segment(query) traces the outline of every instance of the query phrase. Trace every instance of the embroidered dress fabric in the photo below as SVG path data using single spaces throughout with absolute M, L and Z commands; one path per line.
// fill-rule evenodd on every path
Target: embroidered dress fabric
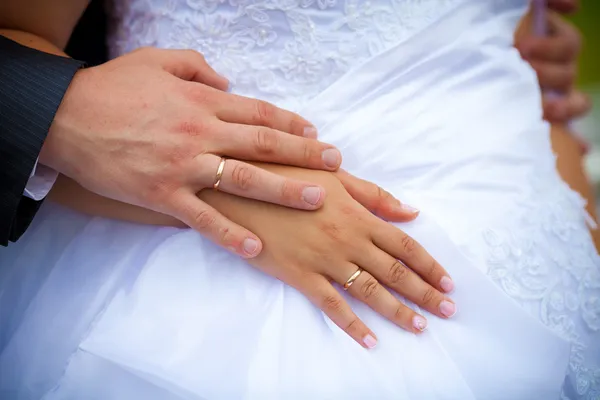
M 547 124 L 541 120 L 541 98 L 534 73 L 512 47 L 512 32 L 528 4 L 517 0 L 346 0 L 117 0 L 112 6 L 114 19 L 111 45 L 114 56 L 141 46 L 198 49 L 218 71 L 234 81 L 234 92 L 267 100 L 297 111 L 317 125 L 321 140 L 338 145 L 344 156 L 344 169 L 374 182 L 423 212 L 414 223 L 397 225 L 423 244 L 453 276 L 458 314 L 446 322 L 428 314 L 429 329 L 420 337 L 403 331 L 352 298 L 346 297 L 356 312 L 378 335 L 379 345 L 370 352 L 358 346 L 297 291 L 255 269 L 189 230 L 143 226 L 84 216 L 47 203 L 24 238 L 0 253 L 0 397 L 14 399 L 422 399 L 501 400 L 594 399 L 600 396 L 600 260 L 587 229 L 583 200 L 557 176 Z

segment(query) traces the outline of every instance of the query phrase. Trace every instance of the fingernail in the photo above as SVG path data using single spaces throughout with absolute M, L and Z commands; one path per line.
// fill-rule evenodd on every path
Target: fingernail
M 228 81 L 228 85 L 227 90 L 228 93 L 231 93 L 233 89 L 233 83 L 230 81 Z
M 363 342 L 367 348 L 371 349 L 375 347 L 377 345 L 377 341 L 372 335 L 368 334 L 363 338 Z
M 341 156 L 338 150 L 336 149 L 326 149 L 322 154 L 322 158 L 324 162 L 328 167 L 332 168 L 336 168 L 339 166 L 340 162 Z
M 418 316 L 413 317 L 413 327 L 418 330 L 420 331 L 424 331 L 427 327 L 427 323 L 426 319 L 422 317 L 417 315 Z
M 258 249 L 259 245 L 257 240 L 250 238 L 246 238 L 243 242 L 243 249 L 246 254 L 250 256 L 256 255 L 255 254 Z
M 420 212 L 420 210 L 416 208 L 406 204 L 401 204 L 400 207 L 402 210 L 415 214 Z
M 307 138 L 316 139 L 317 137 L 317 132 L 316 128 L 312 127 L 305 127 L 303 132 L 303 136 Z
M 441 278 L 440 283 L 441 288 L 443 289 L 445 293 L 451 293 L 454 289 L 454 284 L 451 278 L 445 276 Z
M 306 202 L 312 205 L 317 205 L 322 195 L 322 191 L 320 187 L 316 187 L 312 186 L 314 187 L 307 187 L 303 189 L 302 194 L 302 199 Z
M 453 317 L 456 313 L 456 306 L 452 302 L 445 300 L 440 303 L 439 308 L 441 314 L 448 318 Z

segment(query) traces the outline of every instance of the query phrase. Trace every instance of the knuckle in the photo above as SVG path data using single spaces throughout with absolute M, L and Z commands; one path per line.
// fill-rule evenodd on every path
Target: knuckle
M 355 217 L 358 213 L 356 209 L 353 204 L 347 204 L 345 203 L 341 205 L 340 204 L 339 209 L 340 213 L 344 215 L 344 217 Z
M 310 140 L 306 139 L 302 141 L 302 153 L 303 161 L 306 165 L 310 165 L 311 161 L 314 159 L 319 158 L 316 156 L 317 152 L 316 145 L 317 147 L 317 142 L 313 141 L 308 141 Z
M 205 60 L 204 56 L 199 52 L 191 49 L 184 49 L 186 50 L 182 50 L 183 54 L 196 62 L 204 62 Z
M 358 331 L 360 328 L 360 324 L 358 319 L 356 318 L 354 318 L 348 323 L 344 330 L 345 331 L 348 333 L 352 333 Z
M 289 179 L 285 179 L 282 183 L 280 191 L 280 197 L 282 202 L 286 204 L 290 204 L 300 197 L 299 194 L 299 190 L 295 184 Z
M 336 296 L 332 295 L 325 295 L 322 299 L 321 304 L 321 308 L 327 313 L 338 313 L 342 311 L 343 307 L 341 299 Z
M 417 243 L 416 242 L 411 236 L 404 234 L 402 237 L 401 241 L 401 245 L 404 252 L 407 256 L 412 255 L 415 251 L 417 247 Z
M 429 305 L 432 303 L 436 296 L 436 292 L 435 291 L 432 287 L 428 287 L 423 293 L 421 300 L 421 304 L 424 305 Z
M 162 161 L 167 163 L 168 167 L 164 168 L 162 173 L 166 181 L 172 181 L 177 180 L 177 176 L 180 174 L 185 173 L 186 163 L 189 159 L 189 153 L 190 149 L 183 144 L 181 140 L 174 140 L 173 143 L 165 147 L 159 157 Z
M 199 121 L 193 121 L 185 120 L 178 123 L 176 127 L 176 131 L 183 134 L 194 137 L 198 136 L 203 134 L 205 130 L 204 124 Z
M 211 97 L 211 92 L 205 89 L 204 85 L 187 84 L 187 82 L 184 82 L 184 95 L 187 100 L 193 103 L 198 104 L 212 104 Z
M 408 269 L 400 262 L 396 260 L 390 269 L 388 274 L 388 278 L 391 284 L 395 285 L 399 285 L 403 284 L 406 280 L 409 274 Z
M 390 194 L 382 188 L 380 186 L 376 185 L 377 191 L 377 196 L 376 196 L 379 201 L 383 201 L 387 200 L 390 196 Z
M 239 188 L 243 190 L 248 190 L 251 186 L 251 184 L 254 179 L 254 173 L 249 166 L 239 163 L 234 166 L 232 173 L 232 182 Z
M 429 266 L 425 272 L 426 273 L 426 277 L 431 278 L 433 278 L 437 276 L 441 270 L 441 266 L 439 264 L 436 260 L 432 259 Z
M 292 113 L 290 118 L 289 121 L 289 126 L 290 132 L 288 133 L 299 134 L 303 134 L 303 132 L 304 128 L 308 125 L 307 122 L 303 121 L 302 118 L 297 115 Z
M 233 234 L 231 232 L 229 228 L 225 227 L 220 230 L 219 235 L 220 239 L 220 243 L 226 245 L 231 243 L 233 238 Z
M 369 277 L 363 284 L 360 289 L 360 291 L 364 299 L 367 300 L 374 298 L 376 298 L 380 290 L 380 285 L 375 278 Z
M 376 214 L 380 211 L 383 206 L 390 198 L 392 195 L 379 186 L 374 184 L 370 184 L 374 187 L 374 193 L 373 202 L 371 207 L 372 211 Z
M 353 221 L 359 224 L 365 221 L 365 217 L 362 209 L 358 209 L 353 203 L 348 204 L 344 203 L 344 204 L 339 205 L 339 211 L 343 216 L 345 222 Z
M 279 139 L 275 132 L 265 128 L 260 128 L 257 130 L 255 147 L 257 152 L 261 154 L 274 154 L 279 146 Z
M 335 242 L 341 242 L 343 238 L 343 230 L 341 226 L 337 222 L 333 221 L 322 221 L 319 225 L 320 230 L 331 240 Z
M 259 100 L 255 100 L 256 114 L 256 123 L 262 125 L 268 125 L 273 119 L 275 115 L 275 106 L 265 101 Z
M 402 322 L 403 321 L 406 319 L 407 310 L 405 306 L 401 304 L 399 304 L 395 310 L 393 319 L 396 321 Z
M 164 205 L 165 201 L 168 197 L 174 191 L 171 185 L 170 186 L 167 177 L 156 177 L 156 179 L 151 180 L 142 192 L 141 197 L 146 200 L 151 204 L 160 206 Z
M 193 219 L 194 227 L 198 229 L 205 229 L 209 228 L 215 224 L 216 218 L 213 212 L 209 210 L 201 210 L 194 215 Z

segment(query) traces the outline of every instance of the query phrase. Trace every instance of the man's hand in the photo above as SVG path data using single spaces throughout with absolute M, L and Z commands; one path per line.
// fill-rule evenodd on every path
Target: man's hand
M 199 53 L 193 51 L 141 49 L 97 67 L 84 70 L 77 73 L 57 113 L 40 156 L 40 162 L 73 179 L 89 190 L 113 199 L 140 206 L 175 217 L 223 246 L 244 257 L 255 257 L 261 250 L 260 240 L 252 233 L 228 220 L 196 196 L 198 192 L 213 185 L 221 157 L 227 157 L 219 190 L 242 196 L 302 209 L 314 210 L 322 205 L 325 194 L 320 186 L 276 175 L 239 160 L 259 161 L 334 171 L 341 163 L 340 153 L 332 146 L 313 140 L 316 132 L 310 123 L 298 116 L 261 101 L 249 99 L 224 92 L 228 82 L 209 67 Z
M 581 35 L 575 27 L 560 16 L 557 12 L 568 13 L 575 11 L 578 6 L 578 0 L 549 0 L 548 7 L 552 10 L 548 12 L 548 36 L 537 36 L 533 34 L 530 21 L 526 21 L 516 36 L 516 45 L 524 59 L 528 61 L 537 73 L 540 84 L 545 93 L 544 100 L 544 117 L 552 123 L 563 123 L 586 114 L 592 108 L 588 97 L 574 88 L 577 70 L 577 62 L 581 47 Z

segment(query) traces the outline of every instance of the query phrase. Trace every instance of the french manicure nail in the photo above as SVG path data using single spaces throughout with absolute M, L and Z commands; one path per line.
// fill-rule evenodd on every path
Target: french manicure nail
M 423 331 L 427 328 L 427 323 L 426 319 L 422 317 L 417 315 L 418 316 L 413 317 L 413 327 L 418 330 L 422 332 Z
M 255 254 L 258 249 L 259 245 L 258 246 L 258 241 L 252 238 L 245 238 L 243 242 L 243 246 L 242 246 L 244 251 L 247 255 L 252 256 Z
M 305 127 L 303 132 L 303 136 L 307 138 L 316 139 L 317 137 L 317 132 L 316 128 L 312 127 Z
M 442 277 L 440 281 L 440 285 L 444 292 L 447 293 L 451 293 L 454 289 L 454 284 L 451 278 L 450 278 L 446 276 Z
M 228 81 L 228 85 L 227 90 L 228 93 L 231 93 L 233 89 L 233 83 L 230 81 Z
M 439 307 L 440 313 L 446 317 L 449 318 L 455 315 L 456 313 L 456 306 L 452 302 L 445 300 L 444 300 L 440 303 Z
M 420 210 L 416 208 L 406 204 L 401 204 L 400 207 L 401 209 L 409 212 L 415 214 L 420 212 Z
M 363 338 L 363 342 L 367 348 L 371 349 L 375 347 L 377 345 L 377 341 L 372 335 L 368 334 Z
M 338 150 L 336 149 L 326 149 L 322 154 L 322 159 L 327 166 L 331 168 L 336 168 L 339 166 L 340 162 L 341 156 Z
M 302 194 L 302 199 L 306 202 L 312 205 L 317 205 L 322 195 L 322 191 L 320 187 L 317 187 L 313 186 L 311 187 L 307 187 L 303 189 Z

